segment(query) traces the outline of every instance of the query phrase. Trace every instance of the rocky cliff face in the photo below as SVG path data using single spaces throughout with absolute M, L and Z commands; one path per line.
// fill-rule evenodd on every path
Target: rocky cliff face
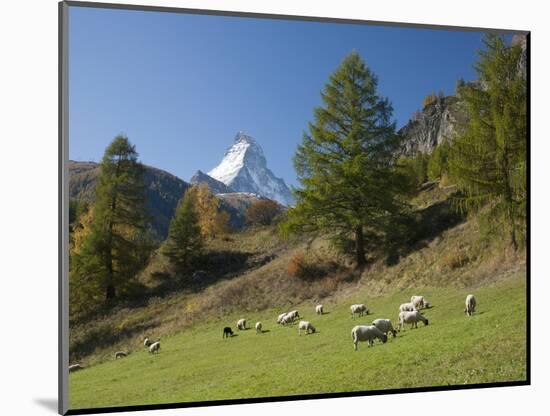
M 403 145 L 401 153 L 407 156 L 413 156 L 420 152 L 425 153 L 431 153 L 436 146 L 440 144 L 446 139 L 452 141 L 454 136 L 457 132 L 458 125 L 466 121 L 466 114 L 463 103 L 460 96 L 449 96 L 445 97 L 438 97 L 435 101 L 413 115 L 409 122 L 398 131 L 403 136 Z M 522 53 L 518 66 L 518 70 L 525 78 L 527 69 L 527 39 L 525 35 L 517 34 L 512 38 L 511 45 L 519 45 L 522 49 Z M 480 88 L 484 88 L 484 85 L 478 81 L 472 81 L 467 84 Z
M 518 70 L 522 73 L 525 79 L 527 72 L 527 39 L 526 35 L 520 34 L 515 34 L 512 39 L 511 44 L 512 46 L 519 45 L 522 50 L 522 54 L 518 66 Z
M 403 136 L 403 143 L 402 154 L 409 156 L 413 156 L 419 153 L 431 153 L 435 147 L 447 139 L 452 141 L 452 137 L 456 130 L 456 124 L 463 116 L 460 100 L 456 97 L 452 96 L 446 97 L 439 97 L 432 103 L 428 105 L 421 111 L 416 112 L 406 125 L 399 130 L 399 134 Z

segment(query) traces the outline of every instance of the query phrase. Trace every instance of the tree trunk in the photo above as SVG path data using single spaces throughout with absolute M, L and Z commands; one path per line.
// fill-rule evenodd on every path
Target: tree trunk
M 116 297 L 116 293 L 115 286 L 112 284 L 108 284 L 106 290 L 106 300 L 114 299 Z
M 514 224 L 511 233 L 511 240 L 514 250 L 517 251 L 518 249 L 518 244 L 516 239 L 515 226 Z
M 357 267 L 360 267 L 365 265 L 366 264 L 366 260 L 364 250 L 364 241 L 363 230 L 362 225 L 355 227 L 355 237 L 356 255 Z
M 112 219 L 109 222 L 107 239 L 106 250 L 107 250 L 106 255 L 107 280 L 106 291 L 106 301 L 116 298 L 116 290 L 114 284 L 114 278 L 113 263 L 112 254 L 113 246 L 112 248 L 113 236 L 113 227 L 114 225 Z M 114 215 L 117 205 L 117 188 L 115 184 L 113 192 L 111 203 L 111 216 L 115 216 Z M 115 178 L 119 177 L 121 159 L 119 156 L 116 169 Z
M 106 291 L 106 301 L 116 298 L 116 292 L 114 284 L 113 267 L 111 247 L 111 238 L 109 238 L 109 243 L 107 248 L 106 259 L 107 278 Z

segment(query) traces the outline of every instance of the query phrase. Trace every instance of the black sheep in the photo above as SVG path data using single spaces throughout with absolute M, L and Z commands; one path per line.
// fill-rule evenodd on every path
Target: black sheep
M 233 332 L 231 328 L 229 327 L 225 327 L 223 330 L 223 338 L 233 336 Z

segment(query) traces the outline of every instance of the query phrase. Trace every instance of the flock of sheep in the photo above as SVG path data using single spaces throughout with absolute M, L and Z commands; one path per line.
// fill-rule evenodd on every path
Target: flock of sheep
M 393 326 L 391 320 L 387 319 L 375 319 L 371 325 L 358 325 L 354 327 L 351 332 L 354 348 L 356 351 L 358 342 L 368 341 L 369 346 L 373 345 L 374 339 L 380 339 L 383 343 L 387 342 L 388 334 L 392 334 L 395 339 L 398 331 L 404 330 L 405 324 L 411 324 L 411 328 L 417 328 L 418 322 L 423 322 L 425 326 L 429 323 L 428 319 L 424 317 L 420 310 L 430 308 L 431 304 L 423 296 L 413 295 L 408 303 L 401 304 L 399 308 L 398 322 L 397 331 Z M 298 310 L 292 310 L 292 311 L 280 314 L 277 318 L 277 324 L 283 325 L 293 325 L 300 317 Z M 369 314 L 368 308 L 363 304 L 352 304 L 350 308 L 352 318 Z M 311 322 L 304 320 L 300 320 L 298 324 L 298 335 L 303 331 L 307 334 L 316 332 L 316 329 Z M 470 316 L 475 312 L 476 300 L 474 296 L 470 294 L 466 298 L 464 312 Z M 246 319 L 239 319 L 236 326 L 238 330 L 247 330 Z M 222 337 L 225 338 L 235 335 L 230 327 L 224 327 Z M 315 306 L 315 313 L 318 315 L 324 315 L 324 306 L 320 304 Z M 262 333 L 263 324 L 260 322 L 256 322 L 255 327 L 257 333 Z
M 424 317 L 420 310 L 429 308 L 433 305 L 422 296 L 411 296 L 410 302 L 401 304 L 399 308 L 398 323 L 397 329 L 394 328 L 390 319 L 375 319 L 371 325 L 355 325 L 351 332 L 355 352 L 359 342 L 368 342 L 369 347 L 373 345 L 375 338 L 386 344 L 389 333 L 395 338 L 398 332 L 404 329 L 405 324 L 411 324 L 411 328 L 417 328 L 418 321 L 428 325 L 428 319 Z M 284 326 L 293 324 L 301 317 L 296 309 L 292 311 L 280 314 L 277 319 L 277 323 Z M 363 304 L 352 304 L 350 308 L 352 318 L 369 314 L 369 309 Z M 470 316 L 475 312 L 476 302 L 474 295 L 470 294 L 466 296 L 464 313 Z M 160 352 L 160 340 L 155 341 L 145 338 L 143 344 L 150 354 L 154 354 Z M 305 330 L 306 335 L 317 331 L 310 321 L 300 320 L 298 324 L 298 334 Z M 239 319 L 236 326 L 238 330 L 247 330 L 246 319 Z M 223 338 L 233 337 L 234 333 L 229 326 L 223 328 Z M 85 368 L 79 364 L 73 364 L 69 366 L 69 373 Z M 324 315 L 324 306 L 320 304 L 315 306 L 315 314 Z M 128 353 L 123 351 L 118 351 L 114 353 L 115 359 L 127 357 Z M 262 322 L 256 322 L 255 327 L 256 333 L 264 333 Z

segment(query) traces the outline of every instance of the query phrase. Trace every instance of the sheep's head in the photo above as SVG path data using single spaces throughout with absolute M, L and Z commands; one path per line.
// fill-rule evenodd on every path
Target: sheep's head
M 428 323 L 428 319 L 424 319 L 426 320 L 424 322 L 425 326 L 427 326 L 429 322 Z
M 385 343 L 387 342 L 387 336 L 388 335 L 384 334 L 382 336 L 382 342 Z
M 311 328 L 311 332 L 314 333 L 316 332 L 316 330 L 313 326 L 309 327 Z
M 397 332 L 394 328 L 392 331 L 393 337 L 394 339 L 396 336 Z

